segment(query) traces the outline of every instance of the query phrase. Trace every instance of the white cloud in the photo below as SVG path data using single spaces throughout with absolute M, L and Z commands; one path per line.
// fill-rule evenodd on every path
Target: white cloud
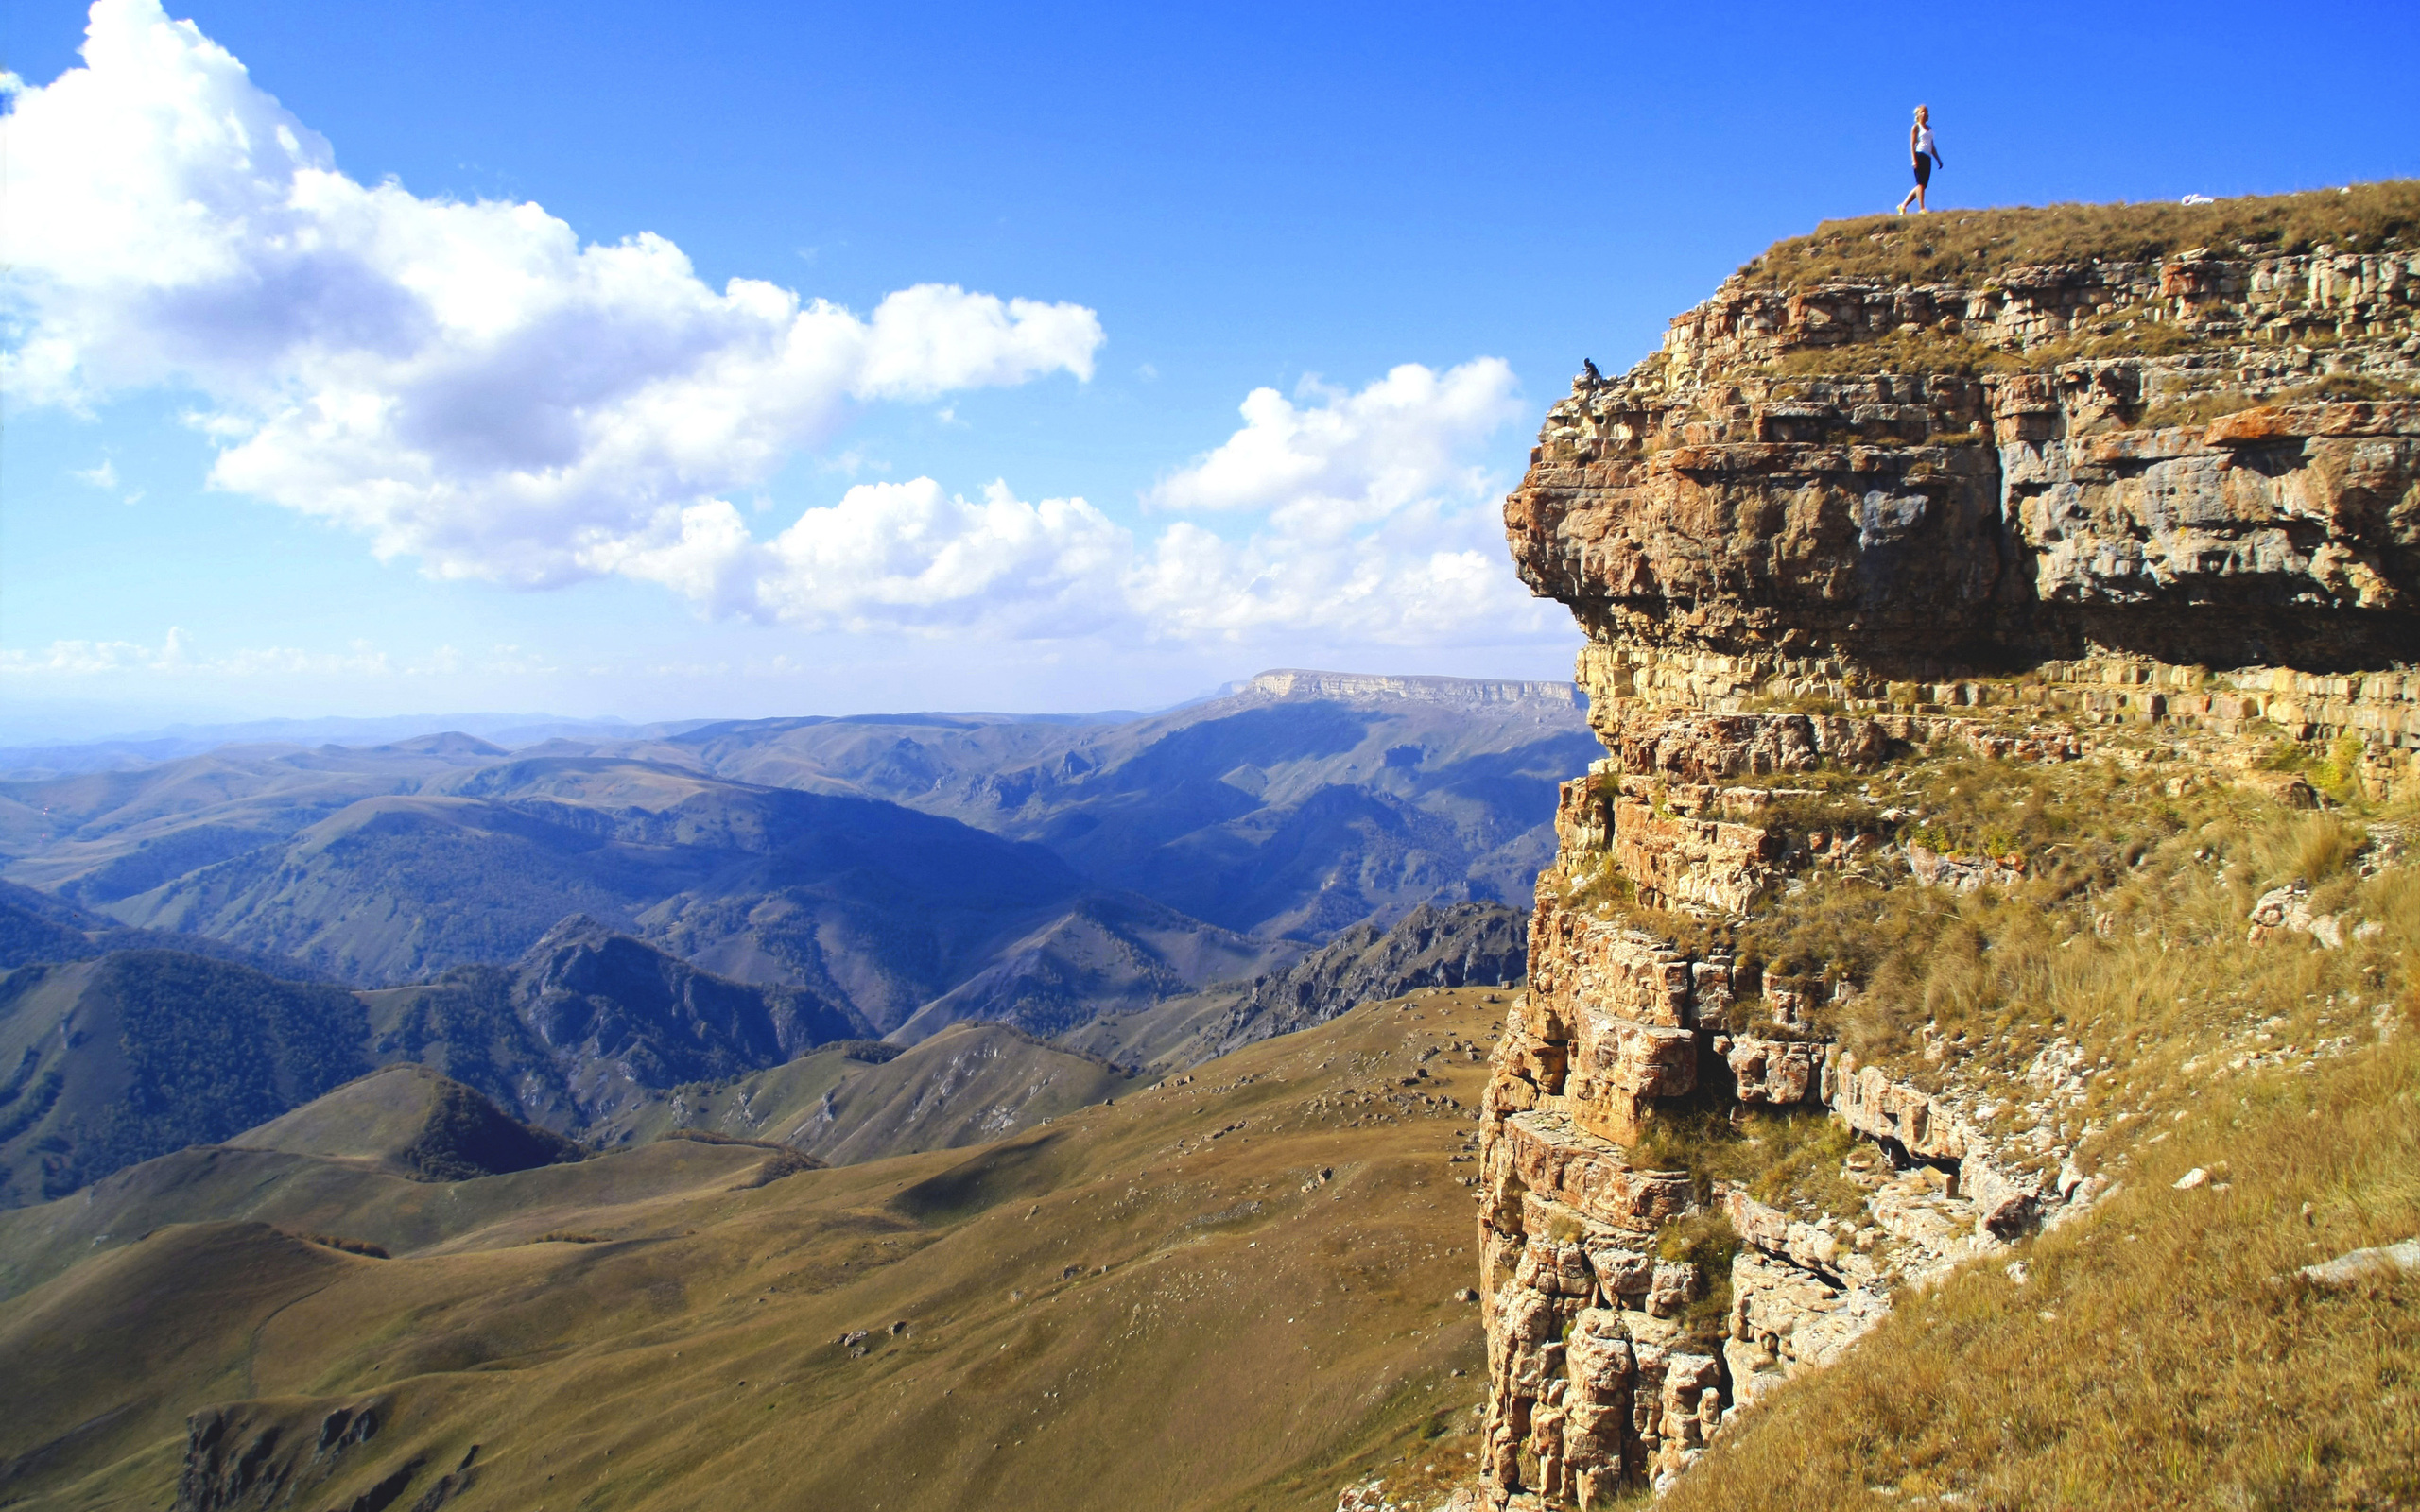
M 1305 383 L 1298 392 L 1324 403 L 1302 408 L 1271 388 L 1254 389 L 1240 406 L 1246 424 L 1219 447 L 1163 482 L 1152 493 L 1158 507 L 1178 511 L 1271 509 L 1288 529 L 1323 533 L 1383 518 L 1426 498 L 1471 495 L 1489 487 L 1483 472 L 1463 463 L 1469 450 L 1517 413 L 1514 377 L 1501 358 L 1480 358 L 1440 373 L 1414 363 L 1400 366 L 1356 394 Z
M 167 674 L 179 677 L 252 677 L 301 674 L 378 676 L 395 671 L 385 653 L 358 641 L 342 652 L 311 652 L 290 647 L 249 648 L 214 656 L 196 656 L 190 637 L 180 627 L 169 628 L 157 647 L 126 641 L 59 640 L 41 651 L 0 651 L 0 675 L 87 677 L 107 674 Z
M 78 480 L 95 488 L 111 490 L 117 489 L 119 480 L 112 459 L 104 459 L 101 463 L 91 469 L 74 471 L 72 474 Z
M 1245 428 L 1159 490 L 1160 498 L 1216 501 L 1226 515 L 1259 514 L 1232 541 L 1192 521 L 1176 521 L 1147 543 L 1082 499 L 1020 500 L 1003 480 L 974 500 L 949 494 L 932 478 L 854 486 L 835 507 L 808 509 L 769 542 L 753 539 L 738 507 L 717 499 L 687 507 L 666 529 L 593 546 L 584 566 L 667 585 L 711 614 L 740 614 L 813 630 L 1063 639 L 1109 635 L 1128 641 L 1252 641 L 1311 633 L 1357 643 L 1397 644 L 1517 639 L 1552 622 L 1514 581 L 1502 547 L 1496 480 L 1463 458 L 1510 412 L 1512 377 L 1502 362 L 1485 358 L 1442 373 L 1403 366 L 1357 393 L 1319 391 L 1323 403 L 1301 408 L 1261 389 L 1244 404 Z
M 832 508 L 809 510 L 770 543 L 759 591 L 765 612 L 792 623 L 863 630 L 889 624 L 935 628 L 980 624 L 996 631 L 1060 636 L 1085 633 L 1118 618 L 1115 596 L 1101 592 L 1118 574 L 1132 549 L 1129 535 L 1082 499 L 1018 500 L 1002 481 L 992 484 L 978 503 L 943 495 L 938 483 L 921 478 L 907 483 L 859 485 Z
M 1232 541 L 1189 520 L 1169 525 L 1130 575 L 1126 596 L 1162 637 L 1253 640 L 1306 632 L 1355 642 L 1400 644 L 1519 639 L 1561 625 L 1521 589 L 1510 569 L 1496 501 L 1507 482 L 1469 460 L 1473 452 L 1518 413 L 1515 380 L 1501 359 L 1479 358 L 1441 372 L 1408 363 L 1355 393 L 1305 383 L 1293 403 L 1270 387 L 1253 390 L 1239 408 L 1245 423 L 1222 444 L 1160 483 L 1150 499 L 1160 508 L 1208 513 L 1261 512 L 1262 527 Z
M 435 201 L 345 177 L 325 143 L 253 85 L 236 59 L 149 0 L 95 0 L 82 66 L 23 94 L 1 128 L 12 198 L 0 235 L 7 326 L 0 378 L 32 401 L 80 405 L 134 386 L 180 384 L 205 396 L 189 421 L 218 449 L 212 481 L 360 531 L 382 557 L 410 556 L 435 576 L 549 586 L 611 574 L 663 584 L 710 613 L 847 632 L 1149 642 L 1501 643 L 1568 631 L 1518 587 L 1506 560 L 1495 499 L 1507 483 L 1475 460 L 1518 408 L 1511 369 L 1489 357 L 1439 370 L 1409 363 L 1360 388 L 1254 389 L 1228 438 L 1159 482 L 1143 503 L 1165 522 L 1143 538 L 1080 498 L 1022 499 L 1002 481 L 967 499 L 928 478 L 861 484 L 762 541 L 742 512 L 789 455 L 825 440 L 859 404 L 915 402 L 1063 372 L 1088 380 L 1104 336 L 1092 310 L 926 284 L 892 293 L 865 316 L 756 280 L 704 284 L 678 247 L 655 234 L 592 246 L 535 203 Z M 128 643 L 57 643 L 48 651 L 0 653 L 0 671 L 164 669 L 183 653 L 175 638 L 156 651 Z M 303 667 L 302 652 L 262 651 L 216 658 L 217 669 Z M 826 469 L 887 468 L 844 453 Z
M 439 576 L 562 583 L 682 537 L 688 513 L 766 478 L 788 454 L 830 435 L 853 403 L 927 399 L 955 389 L 1022 383 L 1059 370 L 1088 379 L 1103 333 L 1091 310 L 924 284 L 890 295 L 867 317 L 752 279 L 709 288 L 674 244 L 652 234 L 584 248 L 569 226 L 533 203 L 423 200 L 393 182 L 365 187 L 337 170 L 329 145 L 251 83 L 240 61 L 152 0 L 95 0 L 81 67 L 23 94 L 0 130 L 12 181 L 5 244 L 10 326 L 3 376 L 25 399 L 78 405 L 129 387 L 179 382 L 210 396 L 204 429 L 223 445 L 212 481 L 366 532 L 382 556 L 415 555 Z
M 948 494 L 931 478 L 854 486 L 834 507 L 809 509 L 770 541 L 754 541 L 737 509 L 717 500 L 684 510 L 677 534 L 598 559 L 598 567 L 673 587 L 710 612 L 744 614 L 806 628 L 942 634 L 976 629 L 994 634 L 1056 637 L 1087 633 L 1123 619 L 1116 584 L 1132 544 L 1127 532 L 1080 498 L 1025 502 L 997 481 L 976 502 Z
M 1080 498 L 1025 502 L 997 481 L 977 501 L 948 494 L 932 478 L 856 486 L 834 507 L 808 510 L 770 542 L 752 540 L 738 510 L 717 500 L 684 510 L 676 530 L 594 559 L 595 567 L 667 584 L 711 612 L 739 613 L 810 629 L 1064 639 L 1104 635 L 1131 642 L 1269 641 L 1307 634 L 1359 644 L 1415 644 L 1517 640 L 1561 625 L 1517 585 L 1502 549 L 1497 480 L 1465 459 L 1512 411 L 1512 377 L 1502 362 L 1485 358 L 1441 373 L 1407 365 L 1357 392 L 1313 390 L 1322 403 L 1298 406 L 1262 389 L 1243 404 L 1244 428 L 1157 490 L 1160 499 L 1209 500 L 1242 527 L 1232 540 L 1190 520 L 1174 522 L 1147 542 Z
M 172 672 L 188 668 L 187 639 L 182 628 L 170 628 L 158 648 L 125 641 L 57 640 L 39 653 L 17 650 L 0 651 L 0 674 L 87 676 L 117 672 Z

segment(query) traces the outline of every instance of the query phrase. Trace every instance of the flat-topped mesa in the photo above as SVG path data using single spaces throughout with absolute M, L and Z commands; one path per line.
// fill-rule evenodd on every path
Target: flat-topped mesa
M 1332 698 L 1350 702 L 1395 699 L 1463 705 L 1533 703 L 1567 708 L 1579 701 L 1577 691 L 1570 683 L 1425 676 L 1399 676 L 1279 669 L 1256 674 L 1243 688 L 1244 694 L 1284 698 Z
M 1516 1512 L 1582 1506 L 1621 1483 L 1675 1475 L 1771 1383 L 1831 1363 L 1889 1310 L 1893 1287 L 1942 1275 L 2100 1190 L 2043 1151 L 2003 1148 L 1950 1104 L 1822 1039 L 1858 985 L 1829 962 L 1776 964 L 1723 948 L 1827 873 L 1863 887 L 2004 885 L 2022 879 L 2025 856 L 1935 854 L 1886 795 L 1844 793 L 1841 776 L 1948 755 L 2061 764 L 2093 752 L 2244 771 L 2286 740 L 2326 743 L 2328 762 L 2379 791 L 2420 779 L 2420 261 L 2400 246 L 2420 225 L 2420 183 L 2216 207 L 2018 212 L 1847 224 L 1776 249 L 1673 323 L 1662 351 L 1619 379 L 1580 382 L 1552 410 L 1505 521 L 1515 566 L 1535 593 L 1565 602 L 1586 635 L 1576 676 L 1609 757 L 1562 789 L 1556 858 L 1537 878 L 1526 989 L 1508 1013 L 1482 1107 L 1479 1223 L 1492 1382 L 1478 1503 Z M 1869 1153 L 1858 1222 L 1808 1222 L 1658 1161 L 1687 1160 L 1689 1119 L 1744 1121 L 1821 1108 Z M 2010 260 L 2062 216 L 2129 254 Z M 2368 239 L 2360 252 L 2256 241 L 2265 218 L 2286 226 L 2343 221 Z M 2238 254 L 2177 238 L 2220 227 Z
M 1717 710 L 1820 699 L 1848 709 L 2019 699 L 2018 679 L 2074 696 L 2031 696 L 2054 710 L 2106 691 L 2143 690 L 2115 710 L 2223 720 L 2267 717 L 2323 735 L 2349 728 L 2382 748 L 2420 747 L 2410 667 L 2420 661 L 2420 250 L 2340 254 L 2327 249 L 2221 256 L 2200 248 L 2152 260 L 1991 269 L 1964 284 L 1826 283 L 1782 288 L 1744 273 L 1673 323 L 1663 350 L 1620 379 L 1578 385 L 1548 415 L 1527 476 L 1506 504 L 1507 537 L 1524 581 L 1570 606 L 1593 643 L 1580 677 L 1593 699 L 1641 698 Z M 2420 185 L 2386 191 L 2420 209 Z M 1875 236 L 1925 236 L 1906 224 Z

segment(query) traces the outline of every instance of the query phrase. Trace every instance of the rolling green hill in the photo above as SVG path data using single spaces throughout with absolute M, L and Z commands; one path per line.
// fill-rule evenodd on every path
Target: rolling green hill
M 383 1068 L 233 1138 L 239 1147 L 353 1161 L 418 1180 L 461 1180 L 579 1160 L 586 1152 L 572 1141 L 515 1120 L 476 1091 L 415 1064 Z
M 0 1088 L 0 1200 L 13 1204 L 63 1194 L 112 1170 L 191 1144 L 213 1143 L 317 1096 L 368 1070 L 367 1021 L 359 1001 L 341 988 L 277 979 L 242 966 L 173 951 L 117 952 L 94 960 L 22 967 L 0 979 L 0 1064 L 9 1067 Z

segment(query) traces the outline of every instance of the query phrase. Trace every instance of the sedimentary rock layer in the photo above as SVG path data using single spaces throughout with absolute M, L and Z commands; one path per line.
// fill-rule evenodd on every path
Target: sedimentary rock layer
M 1651 932 L 1641 919 L 1741 922 L 1825 868 L 1888 885 L 1971 888 L 2022 877 L 2024 856 L 1941 856 L 1891 824 L 1821 822 L 1792 773 L 1858 773 L 1938 752 L 2023 763 L 2066 763 L 2148 730 L 2206 768 L 2244 770 L 2277 741 L 2326 742 L 2356 781 L 2393 791 L 2420 767 L 2420 254 L 2243 250 L 2005 269 L 1972 285 L 1845 283 L 1786 290 L 1743 274 L 1673 322 L 1662 350 L 1617 380 L 1583 377 L 1548 414 L 1527 476 L 1504 507 L 1512 559 L 1532 591 L 1566 603 L 1588 638 L 1576 672 L 1609 757 L 1563 790 L 1556 862 L 1540 875 L 1530 930 L 1529 988 L 1509 1011 L 1483 1105 L 1479 1219 L 1492 1381 L 1478 1503 L 1501 1508 L 1575 1508 L 1619 1483 L 1675 1475 L 1772 1383 L 1829 1365 L 1887 1313 L 1893 1286 L 1927 1280 L 2094 1198 L 2099 1187 L 2037 1151 L 2017 1159 L 1942 1101 L 1825 1041 L 1812 1024 L 1854 982 L 1831 969 L 1783 978 L 1708 943 L 1720 930 Z M 1657 1109 L 1685 1102 L 1698 1118 L 1805 1108 L 1857 1137 L 1845 1176 L 1865 1194 L 1857 1224 L 1817 1223 L 1652 1165 Z M 1707 1279 L 1684 1256 L 1718 1220 L 1737 1245 L 1721 1317 L 1691 1316 Z

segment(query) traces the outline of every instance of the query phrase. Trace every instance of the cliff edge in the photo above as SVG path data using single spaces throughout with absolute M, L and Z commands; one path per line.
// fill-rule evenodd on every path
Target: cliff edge
M 2413 898 L 2393 810 L 2420 766 L 2420 182 L 2207 206 L 2068 208 L 1842 222 L 1772 249 L 1671 324 L 1662 349 L 1617 379 L 1582 378 L 1550 411 L 1505 524 L 1523 580 L 1568 606 L 1588 638 L 1576 674 L 1609 757 L 1563 790 L 1557 861 L 1538 879 L 1528 988 L 1505 1020 L 1483 1108 L 1479 1229 L 1491 1381 L 1477 1500 L 1490 1507 L 1582 1507 L 1641 1481 L 1667 1487 L 1772 1387 L 1834 1363 L 1909 1295 L 2090 1210 L 2149 1149 L 2146 1118 L 2264 1068 L 2275 1036 L 2306 1070 L 2392 1037 Z

